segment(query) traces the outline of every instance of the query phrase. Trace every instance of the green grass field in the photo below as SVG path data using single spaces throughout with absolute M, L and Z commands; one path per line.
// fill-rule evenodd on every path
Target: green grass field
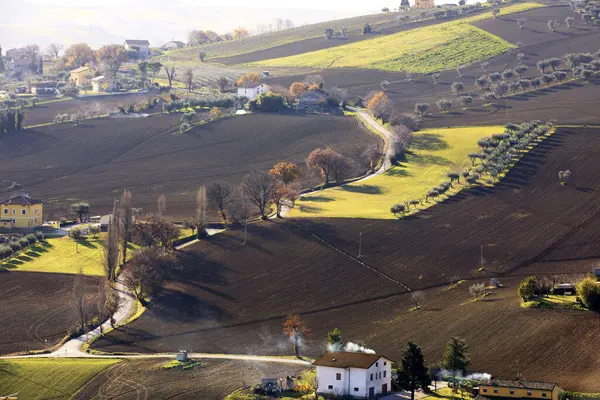
M 85 275 L 100 276 L 104 274 L 103 259 L 104 241 L 105 233 L 101 233 L 97 239 L 89 238 L 78 242 L 68 237 L 48 239 L 44 242 L 39 242 L 21 251 L 14 257 L 0 262 L 0 272 L 4 269 L 17 271 L 32 272 L 62 273 L 73 274 L 78 273 L 81 267 Z M 129 244 L 128 259 L 136 246 Z
M 393 167 L 384 174 L 371 177 L 364 181 L 327 189 L 300 198 L 290 213 L 290 217 L 329 217 L 352 218 L 395 219 L 390 210 L 391 205 L 409 200 L 422 198 L 428 190 L 447 180 L 446 173 L 461 171 L 464 167 L 472 166 L 467 154 L 478 150 L 477 142 L 480 138 L 505 131 L 503 126 L 486 126 L 484 127 L 466 127 L 424 130 L 416 133 L 410 151 L 403 163 Z M 463 188 L 465 183 L 461 178 L 461 184 L 454 183 L 454 188 L 448 193 L 453 194 Z M 430 199 L 428 203 L 418 206 L 418 210 L 433 206 L 437 201 Z M 437 200 L 443 200 L 443 195 Z
M 42 399 L 68 399 L 84 385 L 87 381 L 106 368 L 121 360 L 93 360 L 71 359 L 23 359 L 21 360 L 0 360 L 0 395 L 6 395 L 18 393 L 18 398 L 31 400 Z
M 550 295 L 547 297 L 543 297 L 538 299 L 534 301 L 530 301 L 522 304 L 523 308 L 533 308 L 556 309 L 568 309 L 573 310 L 588 311 L 583 305 L 577 302 L 575 294 L 571 296 L 567 295 Z
M 323 69 L 349 67 L 376 69 L 390 71 L 408 71 L 420 73 L 429 73 L 484 60 L 502 53 L 515 46 L 500 38 L 470 24 L 469 23 L 493 17 L 490 11 L 471 17 L 442 23 L 379 37 L 350 44 L 293 56 L 256 62 L 248 65 L 280 67 L 290 66 Z M 502 9 L 502 15 L 523 11 L 543 6 L 535 3 L 525 3 L 508 6 Z

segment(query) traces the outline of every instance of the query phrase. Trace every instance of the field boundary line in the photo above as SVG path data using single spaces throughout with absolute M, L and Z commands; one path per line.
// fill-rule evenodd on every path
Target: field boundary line
M 368 269 L 377 274 L 381 277 L 393 283 L 402 287 L 409 292 L 413 291 L 409 287 L 386 274 L 380 271 L 375 268 L 370 266 L 357 258 L 347 253 L 331 244 L 308 229 L 304 227 L 292 220 L 288 220 L 295 226 L 304 231 L 308 233 L 313 237 L 328 247 L 337 252 L 351 259 L 362 266 Z

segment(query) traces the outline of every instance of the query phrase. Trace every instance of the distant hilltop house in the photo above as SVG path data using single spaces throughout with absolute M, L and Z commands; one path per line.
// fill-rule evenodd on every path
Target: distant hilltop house
M 271 87 L 269 85 L 262 83 L 250 83 L 243 86 L 238 87 L 238 97 L 245 97 L 251 100 L 257 97 L 262 93 L 266 93 L 270 91 Z
M 415 0 L 414 3 L 414 8 L 417 9 L 431 9 L 435 8 L 435 5 L 434 0 Z
M 474 400 L 496 400 L 519 399 L 536 399 L 541 400 L 545 399 L 552 400 L 558 400 L 561 389 L 555 383 L 549 382 L 531 381 L 523 380 L 493 379 L 488 383 L 479 385 L 479 394 Z
M 127 51 L 135 52 L 141 57 L 146 57 L 150 55 L 150 50 L 149 48 L 150 44 L 148 40 L 125 40 L 124 47 Z
M 0 202 L 0 228 L 17 228 L 28 229 L 41 227 L 43 222 L 43 201 L 33 199 L 27 194 L 23 193 L 4 201 Z
M 322 394 L 330 394 L 338 396 L 347 396 L 372 399 L 389 393 L 391 389 L 391 365 L 394 361 L 382 355 L 375 354 L 351 352 L 326 352 L 312 363 L 316 367 L 317 393 Z
M 27 50 L 23 48 L 14 48 L 6 51 L 5 55 L 6 67 L 10 70 L 17 72 L 23 71 L 25 69 L 30 67 L 34 63 L 33 59 L 29 57 Z
M 170 41 L 166 43 L 162 46 L 163 51 L 164 50 L 169 50 L 181 48 L 185 47 L 185 43 L 180 41 Z
M 70 79 L 73 84 L 77 86 L 83 86 L 89 84 L 91 80 L 95 75 L 95 71 L 91 67 L 83 66 L 70 71 Z
M 57 82 L 53 81 L 46 81 L 44 82 L 40 82 L 32 83 L 31 88 L 31 92 L 36 95 L 46 95 L 44 94 L 50 95 L 55 94 L 57 89 Z
M 111 92 L 116 89 L 116 85 L 115 80 L 102 75 L 91 79 L 92 89 L 93 92 Z

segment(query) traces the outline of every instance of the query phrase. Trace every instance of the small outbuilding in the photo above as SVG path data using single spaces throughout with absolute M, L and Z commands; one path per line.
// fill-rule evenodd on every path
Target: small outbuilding
M 576 288 L 574 284 L 570 283 L 560 283 L 553 288 L 552 293 L 556 295 L 575 295 L 576 293 Z
M 32 83 L 31 92 L 36 95 L 51 95 L 56 93 L 57 85 L 57 83 L 53 81 L 47 81 L 43 82 L 40 82 Z
M 149 48 L 150 44 L 148 40 L 125 40 L 124 47 L 127 51 L 131 51 L 137 53 L 138 56 L 142 57 L 146 57 L 150 55 L 150 50 Z
M 185 43 L 184 43 L 180 41 L 168 41 L 170 42 L 166 42 L 161 48 L 164 50 L 169 50 L 181 48 L 185 47 Z
M 114 80 L 102 75 L 91 79 L 92 87 L 92 92 L 109 92 L 113 91 L 116 87 Z
M 290 376 L 284 373 L 269 375 L 262 378 L 261 380 L 261 384 L 264 390 L 270 393 L 277 392 L 288 390 L 293 390 L 295 387 L 294 379 Z

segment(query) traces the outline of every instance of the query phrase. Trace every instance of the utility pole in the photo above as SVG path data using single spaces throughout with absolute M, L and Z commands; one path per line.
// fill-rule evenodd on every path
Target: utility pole
M 358 258 L 362 257 L 362 232 L 359 232 L 359 245 Z
M 245 245 L 247 242 L 247 228 L 248 220 L 247 217 L 245 221 L 244 236 L 244 240 L 243 244 Z

